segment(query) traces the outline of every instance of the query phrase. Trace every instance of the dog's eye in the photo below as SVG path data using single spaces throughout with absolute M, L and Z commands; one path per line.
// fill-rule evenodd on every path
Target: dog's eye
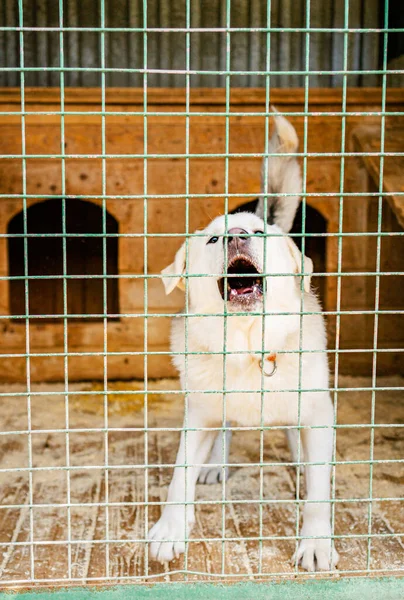
M 211 237 L 208 241 L 207 244 L 213 244 L 217 242 L 219 238 L 216 236 Z
M 256 234 L 258 234 L 263 235 L 264 233 L 265 232 L 261 230 L 257 230 L 253 232 Z

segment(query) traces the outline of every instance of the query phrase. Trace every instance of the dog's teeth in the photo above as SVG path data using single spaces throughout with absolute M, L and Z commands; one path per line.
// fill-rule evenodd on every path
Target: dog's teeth
M 238 295 L 236 290 L 235 289 L 231 289 L 230 292 L 230 298 L 233 298 L 237 296 Z

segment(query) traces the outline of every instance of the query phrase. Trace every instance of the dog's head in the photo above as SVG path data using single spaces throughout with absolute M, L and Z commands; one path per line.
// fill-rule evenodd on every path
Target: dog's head
M 174 262 L 162 271 L 166 294 L 172 292 L 176 286 L 185 289 L 184 278 L 188 275 L 188 287 L 190 306 L 195 309 L 207 312 L 223 312 L 223 304 L 226 303 L 227 310 L 233 312 L 254 312 L 262 309 L 264 297 L 277 296 L 280 300 L 284 294 L 296 297 L 301 291 L 295 274 L 302 273 L 302 257 L 294 242 L 276 226 L 267 226 L 265 236 L 263 220 L 251 213 L 239 213 L 215 218 L 204 230 L 200 231 L 178 250 Z M 312 271 L 312 261 L 304 256 L 304 287 L 307 293 L 310 289 L 310 275 Z M 285 297 L 285 305 L 289 303 Z

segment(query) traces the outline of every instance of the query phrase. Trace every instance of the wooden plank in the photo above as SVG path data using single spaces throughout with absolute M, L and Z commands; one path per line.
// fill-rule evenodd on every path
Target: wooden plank
M 192 70 L 201 70 L 202 55 L 207 52 L 207 48 L 203 43 L 203 35 L 199 32 L 195 32 L 189 36 L 190 40 L 190 65 Z M 202 23 L 203 14 L 208 8 L 210 3 L 205 4 L 202 9 L 200 2 L 194 2 L 192 5 L 192 9 L 190 12 L 190 26 L 193 28 L 198 29 L 202 27 L 201 23 Z M 194 74 L 190 80 L 191 87 L 200 87 L 203 85 L 202 76 L 198 74 Z
M 143 65 L 143 36 L 141 32 L 132 32 L 127 34 L 129 37 L 128 60 L 131 68 L 140 69 Z M 132 28 L 138 28 L 143 26 L 142 17 L 142 5 L 141 0 L 131 0 L 133 1 L 128 3 L 128 26 Z M 129 83 L 130 87 L 140 86 L 142 82 L 142 75 L 139 73 L 129 73 Z
M 234 71 L 241 71 L 248 72 L 249 68 L 248 62 L 249 56 L 249 38 L 252 32 L 233 32 L 230 37 L 230 69 Z M 231 26 L 236 28 L 245 27 L 248 23 L 250 8 L 249 4 L 241 0 L 234 0 L 231 4 Z M 239 87 L 249 86 L 250 75 L 234 75 L 231 79 L 232 86 Z
M 287 88 L 290 87 L 291 77 L 288 73 L 288 71 L 293 69 L 290 56 L 291 50 L 291 39 L 294 34 L 283 32 L 277 32 L 276 36 L 278 44 L 278 63 L 277 67 L 271 69 L 282 71 L 282 75 L 275 75 L 276 85 L 283 88 Z M 292 8 L 292 2 L 289 0 L 284 1 L 286 2 L 279 3 L 279 14 L 281 26 L 287 28 L 291 28 Z M 295 12 L 298 12 L 300 7 L 300 2 L 294 2 L 294 8 Z M 300 84 L 305 83 L 300 78 Z
M 107 68 L 114 64 L 119 69 L 137 68 L 129 62 L 128 39 L 130 33 L 116 32 L 110 31 L 106 34 L 105 39 L 106 44 L 105 49 L 105 59 Z M 114 28 L 123 28 L 128 26 L 128 5 L 123 2 L 116 3 L 114 2 L 107 2 L 105 8 L 105 22 L 107 27 Z M 106 86 L 123 87 L 128 85 L 129 73 L 124 71 L 116 71 L 106 73 Z
M 221 38 L 221 34 L 209 31 L 199 33 L 203 50 L 199 57 L 199 68 L 204 71 L 213 71 L 217 69 L 221 54 L 222 49 Z M 209 29 L 212 22 L 216 22 L 220 17 L 220 9 L 221 5 L 220 0 L 212 0 L 204 5 L 201 14 L 201 27 Z M 220 76 L 215 74 L 209 75 L 198 75 L 198 86 L 215 87 L 220 84 Z M 179 97 L 181 97 L 181 91 L 175 90 Z M 191 96 L 195 93 L 192 89 Z
M 176 71 L 186 71 L 186 34 L 183 32 L 172 32 L 168 34 L 160 33 L 159 37 L 169 36 L 169 71 L 171 71 L 169 85 L 176 87 L 186 87 L 186 78 L 185 74 Z M 177 0 L 166 8 L 169 16 L 169 26 L 174 27 L 186 27 L 186 4 L 185 0 Z M 159 65 L 158 69 L 165 68 Z M 192 86 L 192 77 L 189 78 Z M 162 51 L 160 57 L 160 61 L 162 57 Z M 192 12 L 192 6 L 189 11 Z M 163 4 L 160 1 L 160 6 Z
M 291 49 L 291 70 L 298 71 L 304 71 L 306 68 L 305 62 L 304 41 L 306 36 L 307 35 L 298 31 L 289 33 L 289 41 Z M 300 0 L 298 2 L 292 3 L 293 8 L 291 8 L 291 27 L 298 29 L 302 27 L 306 7 L 304 1 Z M 304 76 L 299 74 L 289 75 L 290 79 L 291 87 L 297 86 L 302 86 L 304 83 Z M 282 15 L 283 9 L 283 4 L 280 3 L 279 9 Z M 282 38 L 286 34 L 281 31 L 278 35 Z M 321 87 L 325 87 L 325 83 L 324 81 Z M 310 89 L 312 87 L 312 83 L 310 80 Z M 310 97 L 311 95 L 311 89 L 310 90 Z
M 400 156 L 393 157 L 385 157 L 384 161 L 383 180 L 383 191 L 393 195 L 385 196 L 394 212 L 401 226 L 404 227 L 404 196 L 394 195 L 395 192 L 404 192 L 404 183 L 402 175 L 404 168 L 404 157 Z M 356 143 L 356 147 L 357 151 L 367 153 L 375 153 L 380 152 L 381 132 L 379 126 L 364 126 L 358 128 L 353 131 L 352 135 Z M 398 118 L 389 118 L 385 138 L 384 152 L 402 152 L 404 141 L 404 125 L 402 119 Z M 377 190 L 379 189 L 380 177 L 380 156 L 363 156 L 363 160 L 373 180 Z
M 81 74 L 80 83 L 92 86 L 101 85 L 101 73 L 91 70 L 100 68 L 100 35 L 96 32 L 87 32 L 79 32 L 80 37 L 79 46 L 79 62 L 80 68 L 86 69 L 85 74 Z M 80 26 L 84 28 L 86 27 L 93 28 L 98 27 L 100 22 L 99 5 L 94 6 L 92 0 L 81 0 L 78 4 Z
M 6 31 L 4 51 L 6 64 L 10 67 L 20 67 L 19 46 L 19 37 L 17 31 Z M 19 22 L 18 13 L 18 8 L 15 4 L 14 0 L 5 0 L 4 17 L 5 15 L 4 23 L 12 26 L 17 27 Z M 19 73 L 12 70 L 6 73 L 7 81 L 7 86 L 18 86 L 20 77 Z
M 91 559 L 93 551 L 93 546 L 90 542 L 94 539 L 97 517 L 100 508 L 94 506 L 71 508 L 71 516 L 72 530 L 74 533 L 74 538 L 88 543 L 73 544 L 71 553 L 72 559 L 72 577 L 81 578 L 84 582 L 88 576 Z M 88 485 L 82 490 L 81 494 L 75 494 L 75 501 L 78 503 L 98 503 L 102 501 L 102 479 L 101 472 L 97 472 Z M 75 483 L 73 477 L 73 484 Z
M 171 105 L 185 105 L 185 88 L 156 88 L 150 87 L 148 91 L 148 104 Z M 106 93 L 106 98 L 108 105 L 143 104 L 143 88 L 107 88 Z M 101 88 L 75 88 L 65 88 L 65 104 L 101 104 Z M 226 96 L 223 88 L 194 88 L 190 90 L 190 104 L 225 105 Z M 359 88 L 351 88 L 347 89 L 347 105 L 357 104 L 368 105 L 381 104 L 381 88 L 377 87 Z M 25 92 L 25 100 L 28 107 L 30 104 L 53 103 L 60 105 L 60 88 L 44 88 L 26 87 Z M 260 105 L 265 106 L 265 89 L 261 88 L 241 89 L 233 88 L 231 95 L 231 105 Z M 275 88 L 271 90 L 271 101 L 276 105 L 304 106 L 304 88 L 279 89 Z M 310 90 L 310 105 L 319 104 L 336 104 L 341 106 L 342 96 L 341 89 L 326 88 L 322 89 L 315 88 Z M 20 88 L 0 88 L 0 104 L 11 103 L 16 103 L 20 110 Z M 404 89 L 396 88 L 388 88 L 386 98 L 387 104 L 404 102 Z
M 37 32 L 35 35 L 36 39 L 40 38 L 46 35 L 48 52 L 44 62 L 40 61 L 34 66 L 45 65 L 52 69 L 60 67 L 62 60 L 59 55 L 60 51 L 55 51 L 53 50 L 60 47 L 60 33 L 57 31 L 49 31 L 47 32 Z M 48 4 L 44 12 L 46 20 L 46 26 L 56 28 L 60 26 L 60 17 L 64 16 L 59 14 L 59 7 L 57 3 L 53 2 L 53 3 Z M 48 85 L 53 86 L 57 86 L 61 85 L 61 77 L 63 77 L 65 85 L 68 79 L 65 72 L 62 76 L 58 71 L 50 71 L 48 74 Z M 63 50 L 63 61 L 65 66 L 67 66 L 66 62 L 65 51 L 65 43 L 64 41 Z M 32 62 L 30 63 L 25 62 L 25 66 L 31 66 Z M 25 19 L 23 24 L 27 25 Z M 40 72 L 36 74 L 40 75 Z
M 26 547 L 19 549 L 13 544 L 20 539 L 20 535 L 25 522 L 28 517 L 28 508 L 20 509 L 0 509 L 0 539 L 2 543 L 9 542 L 9 546 L 2 546 L 0 549 L 0 580 L 12 579 L 13 575 L 10 571 L 9 565 L 14 553 L 26 556 L 27 563 L 29 553 Z M 0 485 L 0 505 L 9 504 L 26 504 L 28 500 L 28 485 L 26 476 L 8 477 L 8 483 L 3 476 Z M 29 569 L 29 563 L 24 566 Z
M 3 51 L 0 55 L 0 86 L 2 87 L 6 85 L 7 81 L 7 72 L 2 69 L 6 66 L 6 53 Z M 0 27 L 2 28 L 6 26 L 6 13 L 5 9 L 6 3 L 5 1 L 3 4 L 3 10 L 0 11 Z M 6 31 L 2 30 L 0 32 L 0 47 L 4 49 L 6 48 L 6 42 L 5 44 L 6 36 Z
M 81 36 L 79 31 L 70 30 L 64 34 L 65 38 L 65 62 L 72 68 L 80 66 L 79 41 Z M 66 20 L 65 26 L 72 28 L 78 28 L 79 18 L 79 11 L 78 6 L 81 0 L 70 0 L 67 4 L 64 11 L 64 16 Z M 81 81 L 81 72 L 73 70 L 68 73 L 68 78 L 69 86 L 78 86 Z
M 147 66 L 143 62 L 140 68 L 158 69 L 159 59 L 159 38 L 161 34 L 154 31 L 147 34 Z M 159 7 L 160 3 L 156 0 L 150 0 L 147 4 L 147 23 L 159 23 Z M 160 85 L 160 74 L 155 72 L 147 74 L 147 94 L 149 94 L 149 87 L 156 87 Z M 137 85 L 143 85 L 143 74 L 140 74 L 141 80 Z M 143 20 L 141 26 L 145 25 Z M 141 93 L 143 96 L 143 89 Z
M 382 58 L 380 56 L 382 45 L 381 41 L 377 34 L 368 31 L 364 36 L 362 33 L 362 70 L 367 71 L 377 70 L 379 64 L 379 68 L 383 68 Z M 366 28 L 373 29 L 381 26 L 385 27 L 386 21 L 383 14 L 385 11 L 381 10 L 378 0 L 370 0 L 363 5 L 362 14 L 363 22 L 361 26 Z M 369 86 L 380 85 L 382 78 L 379 74 L 370 72 L 370 73 L 362 75 L 361 80 L 362 85 Z M 382 39 L 384 40 L 384 35 Z
M 332 37 L 338 37 L 341 34 L 334 34 L 334 36 L 330 33 L 324 32 L 315 32 L 320 27 L 332 27 L 331 14 L 332 2 L 321 2 L 321 0 L 311 0 L 310 5 L 310 26 L 312 29 L 308 37 L 310 46 L 309 53 L 309 70 L 319 72 L 329 70 L 330 60 L 330 49 L 332 41 Z M 335 87 L 334 76 L 330 75 L 312 74 L 309 79 L 310 83 L 314 87 Z M 306 70 L 306 64 L 303 69 Z

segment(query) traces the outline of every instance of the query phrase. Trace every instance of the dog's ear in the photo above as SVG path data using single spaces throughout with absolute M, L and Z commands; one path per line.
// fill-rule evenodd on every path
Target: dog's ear
M 162 280 L 164 285 L 166 294 L 170 294 L 175 288 L 177 285 L 180 289 L 184 290 L 185 288 L 182 276 L 184 272 L 185 268 L 185 259 L 186 255 L 185 250 L 185 241 L 177 252 L 173 263 L 172 263 L 161 271 L 161 273 L 163 276 Z
M 295 264 L 295 273 L 302 273 L 302 255 L 300 251 L 294 242 L 290 237 L 286 237 L 287 241 L 289 250 Z M 305 292 L 310 293 L 311 274 L 313 273 L 313 264 L 312 260 L 308 257 L 304 255 L 303 271 L 306 275 L 303 276 L 304 281 L 303 282 Z

